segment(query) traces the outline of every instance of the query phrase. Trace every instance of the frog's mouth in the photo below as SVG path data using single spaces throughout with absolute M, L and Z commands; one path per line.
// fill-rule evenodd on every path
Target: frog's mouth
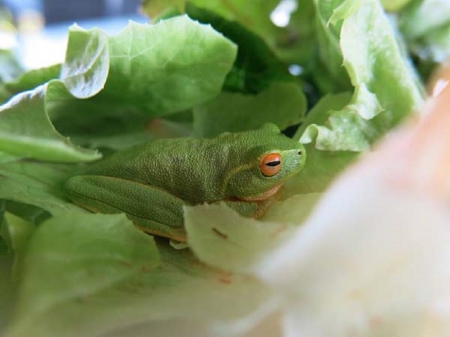
M 259 201 L 263 201 L 267 200 L 271 198 L 278 193 L 282 185 L 283 184 L 279 184 L 264 192 L 260 194 L 254 196 L 250 196 L 237 198 L 239 200 L 244 201 L 255 202 Z

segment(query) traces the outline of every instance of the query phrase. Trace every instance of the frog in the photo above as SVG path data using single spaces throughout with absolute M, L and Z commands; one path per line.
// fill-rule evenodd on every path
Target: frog
M 268 123 L 257 129 L 238 132 L 225 132 L 213 138 L 199 138 L 191 137 L 158 139 L 116 152 L 96 162 L 88 164 L 65 181 L 64 189 L 68 198 L 74 203 L 92 212 L 109 214 L 124 213 L 138 229 L 155 236 L 168 238 L 181 243 L 188 241 L 183 222 L 183 207 L 204 204 L 216 204 L 222 202 L 244 217 L 261 218 L 275 202 L 279 199 L 284 182 L 301 171 L 306 161 L 305 149 L 301 143 L 284 135 L 276 125 Z

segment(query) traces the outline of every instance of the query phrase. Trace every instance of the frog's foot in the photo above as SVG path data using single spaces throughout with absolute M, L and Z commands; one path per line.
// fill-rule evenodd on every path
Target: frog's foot
M 172 240 L 170 240 L 170 246 L 177 250 L 181 250 L 189 247 L 188 243 L 187 242 L 183 242 Z
M 183 226 L 179 226 L 173 227 L 166 224 L 161 223 L 151 220 L 139 218 L 133 215 L 127 214 L 127 216 L 134 224 L 137 228 L 149 234 L 157 236 L 169 238 L 175 242 L 183 243 L 183 244 L 187 241 L 187 237 L 186 232 Z

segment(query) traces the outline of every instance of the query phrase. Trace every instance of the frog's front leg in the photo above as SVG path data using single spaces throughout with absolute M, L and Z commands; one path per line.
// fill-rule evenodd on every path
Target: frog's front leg
M 182 206 L 187 204 L 181 199 L 161 189 L 151 186 L 135 182 L 114 177 L 91 175 L 85 175 L 71 177 L 65 185 L 68 196 L 74 203 L 94 212 L 107 213 L 126 213 L 127 217 L 140 229 L 151 234 L 167 237 L 180 242 L 186 241 L 186 234 L 183 224 L 183 215 Z

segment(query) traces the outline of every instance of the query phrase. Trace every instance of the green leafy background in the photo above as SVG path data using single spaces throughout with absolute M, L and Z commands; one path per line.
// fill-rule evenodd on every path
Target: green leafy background
M 154 20 L 152 24 L 129 23 L 119 35 L 111 37 L 99 29 L 86 30 L 75 25 L 69 29 L 66 58 L 61 64 L 43 69 L 25 71 L 12 53 L 5 51 L 0 58 L 0 198 L 0 298 L 0 322 L 7 336 L 97 336 L 108 334 L 138 333 L 140 326 L 161 336 L 182 334 L 186 329 L 196 336 L 244 334 L 275 308 L 273 290 L 242 271 L 265 256 L 261 253 L 283 244 L 293 229 L 301 225 L 337 175 L 375 142 L 420 107 L 424 96 L 422 84 L 430 74 L 430 67 L 449 55 L 449 11 L 429 19 L 434 12 L 431 0 L 382 2 L 375 0 L 299 0 L 286 26 L 275 26 L 270 16 L 281 1 L 163 1 L 144 1 L 142 9 Z M 308 158 L 306 169 L 286 183 L 284 196 L 262 220 L 244 219 L 223 205 L 211 206 L 205 205 L 184 209 L 190 249 L 176 250 L 165 240 L 140 233 L 125 216 L 92 214 L 70 203 L 63 194 L 61 186 L 74 170 L 111 152 L 158 138 L 187 136 L 212 137 L 226 131 L 239 131 L 257 128 L 267 122 L 275 123 L 289 135 L 305 144 Z M 211 227 L 226 232 L 228 239 L 215 235 Z M 394 13 L 389 22 L 385 9 Z M 205 257 L 204 249 L 217 253 Z M 302 71 L 290 73 L 294 65 Z

